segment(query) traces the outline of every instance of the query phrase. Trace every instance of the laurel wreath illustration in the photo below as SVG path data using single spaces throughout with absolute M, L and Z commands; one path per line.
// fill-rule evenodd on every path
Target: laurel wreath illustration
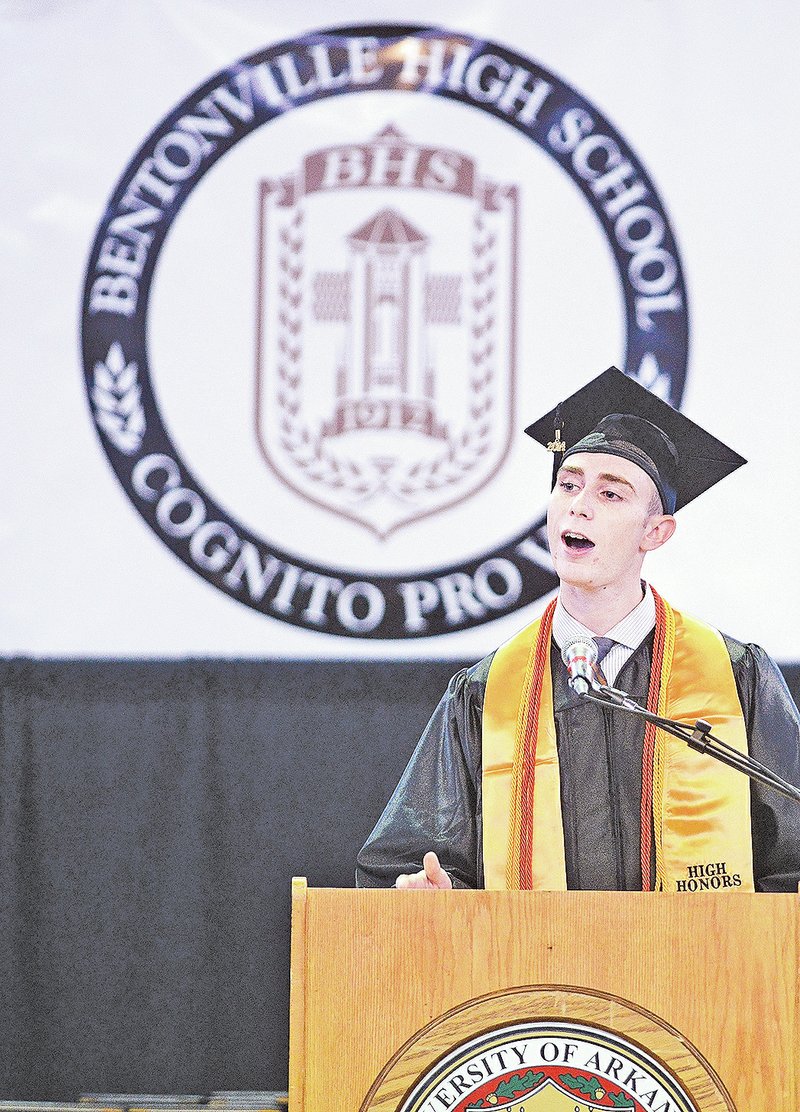
M 472 1107 L 476 1109 L 502 1109 L 501 1099 L 504 1102 L 531 1092 L 544 1078 L 544 1072 L 529 1070 L 524 1074 L 518 1073 L 499 1083 L 495 1089 Z M 610 1107 L 629 1110 L 635 1108 L 634 1102 L 621 1091 L 616 1093 L 604 1088 L 600 1080 L 594 1076 L 586 1077 L 566 1073 L 559 1075 L 559 1079 L 564 1086 L 578 1093 L 592 1101 L 599 1101 L 606 1097 L 610 1102 Z
M 104 360 L 95 363 L 91 395 L 97 423 L 118 450 L 127 455 L 135 453 L 141 445 L 146 429 L 146 423 L 138 377 L 138 363 L 128 361 L 119 342 L 114 341 Z
M 311 480 L 364 501 L 379 490 L 387 490 L 404 500 L 423 492 L 432 492 L 463 480 L 464 475 L 476 467 L 489 450 L 491 441 L 496 319 L 497 237 L 486 226 L 480 214 L 476 215 L 473 231 L 473 260 L 469 301 L 471 321 L 469 422 L 463 430 L 445 441 L 445 450 L 432 459 L 385 471 L 372 464 L 333 455 L 320 436 L 313 435 L 301 416 L 303 379 L 301 330 L 302 326 L 304 263 L 304 215 L 300 207 L 279 235 L 278 266 L 277 377 L 279 382 L 276 400 L 280 416 L 280 437 L 282 447 L 297 468 Z
M 599 1079 L 593 1076 L 588 1078 L 577 1075 L 561 1074 L 558 1079 L 567 1087 L 579 1092 L 591 1100 L 599 1101 L 605 1097 L 610 1101 L 612 1107 L 623 1109 L 633 1109 L 636 1104 L 621 1091 L 616 1093 L 605 1089 Z
M 508 1100 L 525 1094 L 533 1090 L 544 1078 L 544 1073 L 529 1070 L 524 1074 L 518 1073 L 499 1083 L 497 1087 L 482 1100 L 473 1106 L 477 1109 L 484 1108 L 497 1108 L 500 1100 Z
M 278 381 L 277 404 L 281 414 L 280 427 L 282 446 L 295 465 L 313 481 L 335 489 L 344 489 L 353 495 L 362 496 L 369 493 L 370 485 L 360 466 L 353 461 L 335 458 L 311 432 L 300 416 L 302 400 L 302 346 L 301 342 L 304 262 L 304 212 L 298 207 L 290 223 L 280 232 L 278 258 L 279 269 L 277 342 L 278 354 L 277 371 Z
M 632 377 L 643 386 L 663 400 L 668 402 L 671 382 L 670 376 L 665 372 L 661 370 L 655 357 L 652 353 L 646 353 L 643 357 L 637 372 Z

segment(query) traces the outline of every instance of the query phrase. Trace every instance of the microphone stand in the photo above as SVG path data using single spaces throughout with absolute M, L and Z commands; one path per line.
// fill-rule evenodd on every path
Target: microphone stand
M 594 689 L 602 693 L 602 698 L 587 691 L 578 691 L 585 698 L 610 709 L 620 709 L 636 715 L 652 723 L 665 732 L 682 740 L 695 751 L 711 756 L 730 767 L 800 803 L 800 790 L 767 767 L 750 756 L 735 749 L 711 733 L 711 724 L 699 718 L 694 725 L 661 717 L 640 706 L 628 693 L 609 686 L 593 682 Z

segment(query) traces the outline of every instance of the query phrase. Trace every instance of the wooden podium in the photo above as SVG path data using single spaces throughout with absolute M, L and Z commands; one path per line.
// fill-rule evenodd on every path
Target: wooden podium
M 467 1109 L 509 1108 L 517 1112 L 594 1112 L 605 1107 L 650 1112 L 798 1112 L 800 1108 L 800 896 L 735 894 L 550 893 L 309 889 L 300 878 L 293 885 L 290 1046 L 290 1112 L 460 1112 Z

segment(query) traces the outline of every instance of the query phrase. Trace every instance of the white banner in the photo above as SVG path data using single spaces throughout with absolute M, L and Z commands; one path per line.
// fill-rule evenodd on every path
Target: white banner
M 793 303 L 800 218 L 794 199 L 800 159 L 792 142 L 800 13 L 795 5 L 722 2 L 474 3 L 368 2 L 268 4 L 255 0 L 141 0 L 0 5 L 0 52 L 6 171 L 0 180 L 5 494 L 1 652 L 59 656 L 479 657 L 530 619 L 551 595 L 554 582 L 541 530 L 551 461 L 521 430 L 611 363 L 621 367 L 751 460 L 749 465 L 680 513 L 677 536 L 644 569 L 670 602 L 787 661 L 800 659 L 793 560 L 800 528 L 786 493 L 798 467 Z

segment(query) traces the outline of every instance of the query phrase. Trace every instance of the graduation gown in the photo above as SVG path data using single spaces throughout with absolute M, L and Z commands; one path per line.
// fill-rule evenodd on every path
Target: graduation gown
M 358 857 L 356 880 L 359 887 L 391 886 L 399 874 L 420 871 L 424 853 L 434 849 L 457 887 L 483 887 L 481 774 L 482 756 L 482 707 L 492 655 L 455 675 L 428 725 L 388 805 Z M 561 778 L 561 796 L 568 889 L 592 890 L 641 890 L 640 841 L 641 776 L 644 722 L 637 717 L 582 700 L 571 690 L 557 646 L 551 645 L 554 709 Z M 800 785 L 800 717 L 778 667 L 760 647 L 725 639 L 746 724 L 751 754 L 790 782 Z M 800 805 L 767 787 L 750 782 L 755 886 L 760 891 L 796 891 L 800 882 Z M 624 665 L 614 683 L 646 706 L 653 637 L 649 635 Z

